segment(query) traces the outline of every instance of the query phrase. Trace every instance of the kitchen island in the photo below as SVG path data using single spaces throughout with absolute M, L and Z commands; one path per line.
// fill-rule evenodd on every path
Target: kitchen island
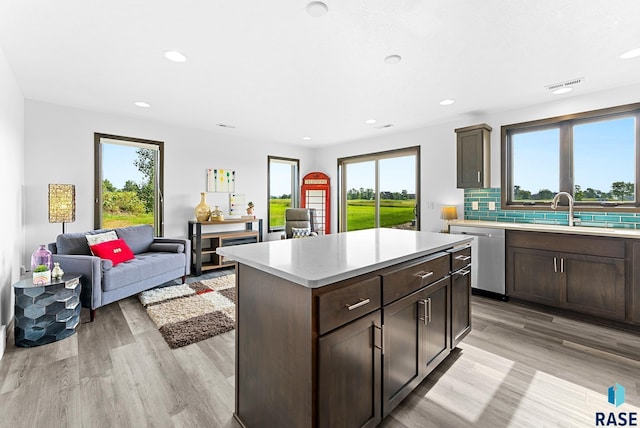
M 235 417 L 244 427 L 374 427 L 410 393 L 470 330 L 470 237 L 390 229 L 372 229 L 315 237 L 266 242 L 218 249 L 221 255 L 236 260 L 237 308 L 236 340 Z

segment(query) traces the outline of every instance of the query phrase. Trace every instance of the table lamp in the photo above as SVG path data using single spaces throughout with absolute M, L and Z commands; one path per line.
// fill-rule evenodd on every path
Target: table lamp
M 441 219 L 443 219 L 443 226 L 441 232 L 444 233 L 449 233 L 449 220 L 453 220 L 458 218 L 456 206 L 443 206 L 441 209 Z
M 75 185 L 67 184 L 49 184 L 49 223 L 62 223 L 62 233 L 65 234 L 65 223 L 71 222 L 75 222 Z

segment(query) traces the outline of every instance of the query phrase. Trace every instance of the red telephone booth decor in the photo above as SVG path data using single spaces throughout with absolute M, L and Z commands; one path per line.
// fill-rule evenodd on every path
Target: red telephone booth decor
M 304 176 L 301 189 L 301 207 L 312 209 L 314 214 L 312 220 L 315 232 L 319 235 L 330 233 L 330 178 L 326 174 L 319 172 L 312 172 Z

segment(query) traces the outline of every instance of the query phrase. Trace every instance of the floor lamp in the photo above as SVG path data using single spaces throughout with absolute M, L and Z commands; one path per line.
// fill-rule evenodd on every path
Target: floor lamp
M 49 184 L 49 205 L 48 210 L 50 223 L 62 223 L 62 233 L 65 234 L 65 223 L 74 222 L 75 220 L 75 212 L 76 208 L 75 203 L 75 185 L 67 184 Z

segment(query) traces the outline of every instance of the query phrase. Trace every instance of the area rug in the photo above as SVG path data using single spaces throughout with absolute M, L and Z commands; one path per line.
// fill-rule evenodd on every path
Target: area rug
M 140 301 L 166 341 L 171 349 L 188 345 L 234 329 L 235 325 L 235 305 L 236 301 L 235 282 L 235 275 L 232 274 L 187 284 L 162 287 L 146 291 L 139 294 Z

